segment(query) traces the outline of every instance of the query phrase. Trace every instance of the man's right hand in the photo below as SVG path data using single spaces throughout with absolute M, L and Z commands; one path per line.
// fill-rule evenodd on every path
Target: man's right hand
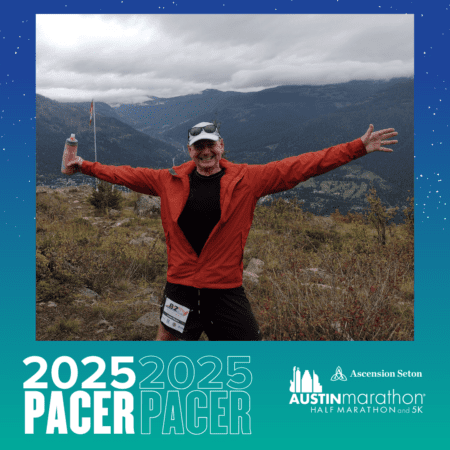
M 72 168 L 74 171 L 74 173 L 80 172 L 81 171 L 81 167 L 84 160 L 79 156 L 76 157 L 76 158 L 67 163 L 66 167 L 68 168 Z

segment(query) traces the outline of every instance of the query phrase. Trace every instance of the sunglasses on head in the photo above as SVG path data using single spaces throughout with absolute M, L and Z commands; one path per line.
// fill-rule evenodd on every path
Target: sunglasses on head
M 219 134 L 219 131 L 217 126 L 213 124 L 211 124 L 201 127 L 195 127 L 191 128 L 188 132 L 188 137 L 191 137 L 199 135 L 202 131 L 203 130 L 207 133 L 215 133 L 217 130 L 217 134 Z

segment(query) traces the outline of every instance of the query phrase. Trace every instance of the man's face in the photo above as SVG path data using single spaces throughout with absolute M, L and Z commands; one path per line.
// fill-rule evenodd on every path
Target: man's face
M 189 153 L 191 157 L 196 164 L 199 173 L 207 172 L 208 175 L 219 171 L 220 167 L 219 162 L 224 151 L 224 147 L 223 140 L 215 141 L 205 139 L 201 139 L 193 144 L 192 146 L 188 146 Z

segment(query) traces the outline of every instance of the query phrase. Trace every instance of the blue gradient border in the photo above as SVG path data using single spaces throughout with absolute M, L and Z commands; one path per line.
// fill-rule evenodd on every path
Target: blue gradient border
M 1 442 L 9 447 L 22 448 L 42 443 L 46 448 L 79 448 L 80 444 L 105 445 L 112 449 L 132 444 L 151 445 L 167 443 L 188 447 L 209 444 L 219 448 L 243 448 L 254 444 L 269 448 L 276 445 L 311 445 L 321 449 L 344 445 L 348 448 L 441 447 L 449 440 L 444 425 L 449 423 L 449 385 L 445 382 L 449 368 L 449 341 L 447 332 L 450 315 L 447 282 L 449 237 L 447 219 L 449 148 L 449 97 L 450 79 L 446 63 L 450 46 L 450 6 L 448 1 L 437 1 L 335 0 L 312 2 L 305 6 L 300 0 L 254 1 L 163 1 L 151 4 L 129 0 L 51 1 L 39 2 L 19 0 L 1 7 L 0 22 L 0 165 L 2 169 L 1 186 L 0 230 L 1 242 L 0 276 L 2 369 L 0 373 L 1 408 L 0 412 Z M 35 15 L 44 13 L 66 14 L 79 13 L 151 13 L 162 14 L 220 13 L 303 14 L 307 13 L 364 14 L 382 14 L 415 14 L 415 142 L 416 258 L 415 264 L 416 342 L 375 343 L 343 342 L 192 343 L 114 342 L 35 342 Z M 175 355 L 188 355 L 192 360 L 211 353 L 225 361 L 228 355 L 251 355 L 254 382 L 251 387 L 253 432 L 251 436 L 161 436 L 156 433 L 150 437 L 138 435 L 118 436 L 23 434 L 24 397 L 23 383 L 34 371 L 22 363 L 27 356 L 40 355 L 50 363 L 59 356 L 68 355 L 77 361 L 94 354 L 107 360 L 112 356 L 134 356 L 135 360 L 150 354 L 158 355 L 167 362 Z M 321 381 L 328 393 L 337 388 L 328 380 L 338 365 L 345 370 L 401 370 L 422 371 L 422 379 L 354 381 L 352 387 L 355 392 L 397 390 L 426 393 L 425 414 L 402 416 L 361 414 L 357 415 L 306 414 L 304 410 L 289 405 L 288 383 L 294 364 L 321 373 Z M 145 375 L 140 369 L 138 379 Z

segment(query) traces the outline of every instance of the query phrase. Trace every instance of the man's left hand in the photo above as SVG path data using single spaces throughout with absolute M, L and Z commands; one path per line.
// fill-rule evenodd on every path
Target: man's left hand
M 374 126 L 371 124 L 365 134 L 360 138 L 365 146 L 367 153 L 370 153 L 375 151 L 392 152 L 393 150 L 382 146 L 384 145 L 392 145 L 398 143 L 398 140 L 386 140 L 390 138 L 398 135 L 394 128 L 384 129 L 379 131 L 373 132 Z

